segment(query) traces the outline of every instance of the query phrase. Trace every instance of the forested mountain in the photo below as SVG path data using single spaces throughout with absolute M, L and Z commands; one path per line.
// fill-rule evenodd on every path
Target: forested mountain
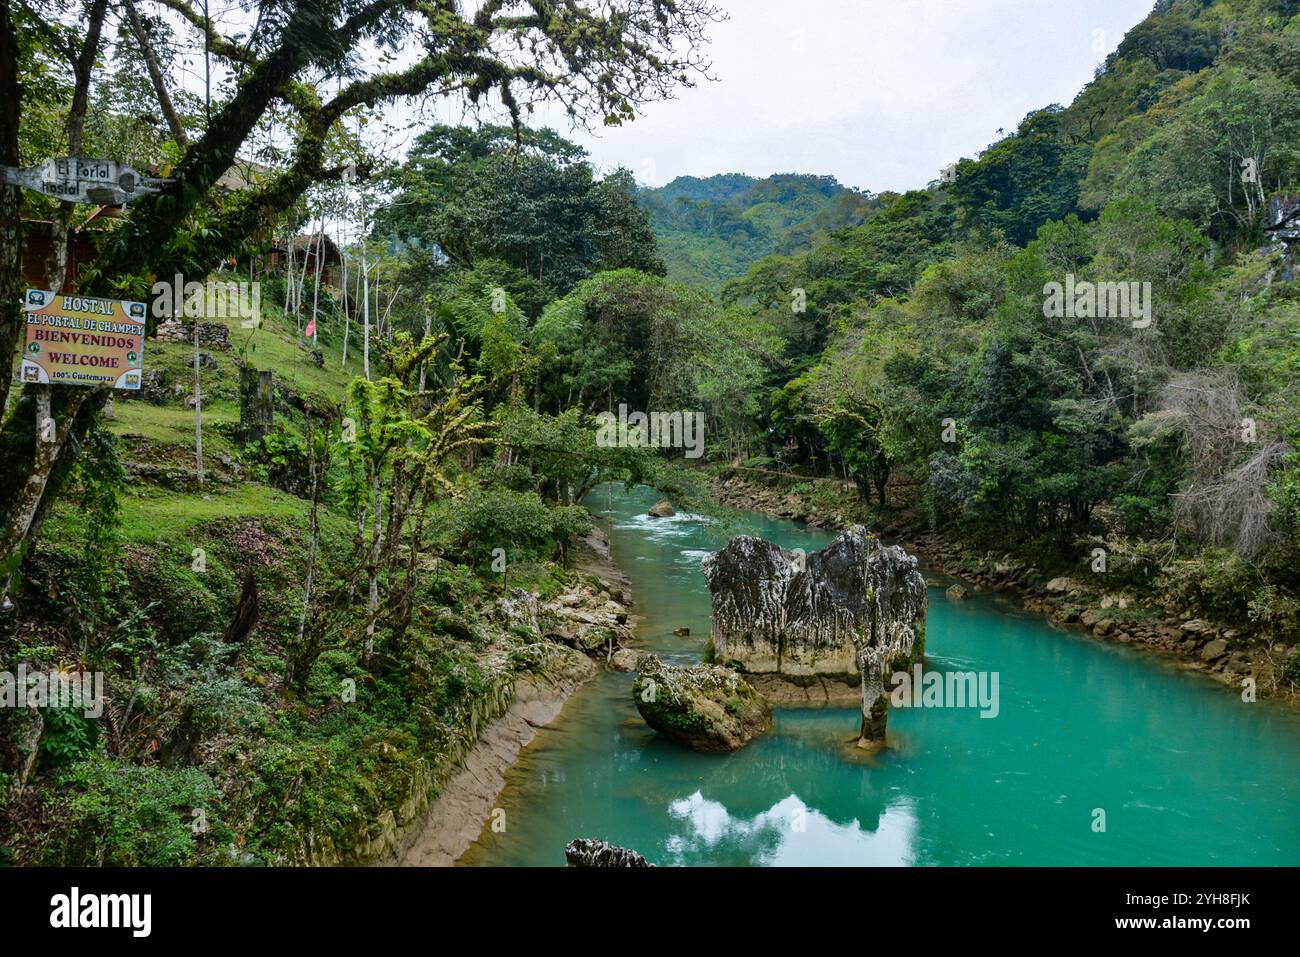
M 877 204 L 873 197 L 840 185 L 833 177 L 781 173 L 760 180 L 743 174 L 720 174 L 706 178 L 680 176 L 661 188 L 640 188 L 636 196 L 648 211 L 670 279 L 710 288 L 743 274 L 751 264 L 766 256 L 803 251 L 838 227 L 861 224 Z
M 1293 635 L 1299 622 L 1295 572 L 1300 546 L 1300 376 L 1300 333 L 1294 236 L 1278 228 L 1295 219 L 1300 179 L 1300 4 L 1293 0 L 1161 0 L 1069 106 L 1048 105 L 928 190 L 878 197 L 883 207 L 860 226 L 838 230 L 802 255 L 766 258 L 724 288 L 723 302 L 764 316 L 786 345 L 763 400 L 767 462 L 846 474 L 883 503 L 892 479 L 907 476 L 907 497 L 950 535 L 964 532 L 996 549 L 1012 538 L 1048 565 L 1078 568 L 1095 547 L 1107 550 L 1112 587 L 1152 589 L 1169 605 Z M 1076 288 L 1148 291 L 1143 313 L 1053 301 L 1050 294 Z

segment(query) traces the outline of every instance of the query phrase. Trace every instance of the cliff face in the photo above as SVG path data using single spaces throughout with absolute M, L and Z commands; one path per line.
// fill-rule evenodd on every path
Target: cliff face
M 737 664 L 751 674 L 776 674 L 797 678 L 815 675 L 855 676 L 861 681 L 863 699 L 863 738 L 870 743 L 883 739 L 885 720 L 884 680 L 891 670 L 904 668 L 922 652 L 928 591 L 915 558 L 896 546 L 886 547 L 859 526 L 841 533 L 826 549 L 806 556 L 754 537 L 741 536 L 702 562 L 712 595 L 712 637 L 716 661 Z

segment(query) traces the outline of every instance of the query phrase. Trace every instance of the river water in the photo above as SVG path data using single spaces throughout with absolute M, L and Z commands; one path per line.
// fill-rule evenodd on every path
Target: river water
M 976 709 L 891 709 L 888 750 L 866 759 L 851 746 L 861 717 L 856 710 L 779 710 L 775 729 L 732 756 L 697 754 L 667 742 L 645 726 L 632 703 L 632 675 L 604 673 L 573 697 L 554 726 L 542 730 L 512 771 L 497 805 L 505 811 L 503 831 L 487 827 L 460 863 L 474 865 L 564 865 L 564 846 L 576 837 L 598 837 L 636 850 L 658 865 L 1261 865 L 1300 864 L 1300 715 L 1278 705 L 1242 702 L 1234 691 L 1136 650 L 1061 631 L 997 598 L 948 599 L 940 588 L 930 588 L 926 669 L 998 672 L 998 716 L 984 719 Z M 750 514 L 741 528 L 718 529 L 686 517 L 655 519 L 645 516 L 654 494 L 601 488 L 588 503 L 608 520 L 613 556 L 632 580 L 642 648 L 682 663 L 699 661 L 708 635 L 711 602 L 698 562 L 738 532 L 757 534 L 791 548 L 818 549 L 831 539 L 826 532 Z M 671 635 L 684 625 L 691 637 Z

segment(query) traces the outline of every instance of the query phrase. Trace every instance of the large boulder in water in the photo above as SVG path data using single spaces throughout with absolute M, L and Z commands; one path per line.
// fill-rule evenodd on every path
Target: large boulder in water
M 661 518 L 674 517 L 677 513 L 675 508 L 670 501 L 664 500 L 657 503 L 649 509 L 648 515 L 651 517 Z
M 771 728 L 774 721 L 767 701 L 733 670 L 715 665 L 681 667 L 665 665 L 657 656 L 649 655 L 642 659 L 640 672 L 633 686 L 634 699 L 641 716 L 650 727 L 675 743 L 703 752 L 729 752 L 738 750 L 759 734 Z
M 576 839 L 566 846 L 566 859 L 570 867 L 635 868 L 655 867 L 637 852 L 596 839 Z
M 748 535 L 733 539 L 724 550 L 704 558 L 703 569 L 712 594 L 712 637 L 715 660 L 736 664 L 748 673 L 785 675 L 796 679 L 812 675 L 852 676 L 861 683 L 863 716 L 861 745 L 883 742 L 888 700 L 884 692 L 885 677 L 893 671 L 906 670 L 923 652 L 927 589 L 916 558 L 897 546 L 887 547 L 859 526 L 844 531 L 822 551 L 806 555 Z

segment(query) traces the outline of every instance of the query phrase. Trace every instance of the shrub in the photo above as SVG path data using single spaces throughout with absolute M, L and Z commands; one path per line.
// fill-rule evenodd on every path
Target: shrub
M 1224 622 L 1244 622 L 1250 610 L 1250 599 L 1261 586 L 1259 573 L 1252 565 L 1228 550 L 1207 548 L 1197 556 L 1168 563 L 1163 570 L 1161 583 L 1168 598 L 1177 604 L 1194 610 L 1197 614 Z
M 44 713 L 45 726 L 40 741 L 40 765 L 47 770 L 63 766 L 80 758 L 93 749 L 99 739 L 98 726 L 94 720 L 86 717 L 82 711 L 74 707 L 47 709 Z
M 309 490 L 309 465 L 306 445 L 300 436 L 278 429 L 245 447 L 239 457 L 258 480 L 291 494 L 305 496 Z
M 1300 687 L 1300 648 L 1297 648 L 1290 657 L 1284 668 L 1283 676 L 1288 682 L 1297 687 Z
M 62 790 L 49 816 L 50 829 L 41 849 L 41 864 L 49 866 L 174 866 L 216 862 L 214 849 L 230 841 L 231 831 L 220 821 L 217 789 L 207 776 L 193 767 L 132 766 L 101 754 L 96 754 L 65 771 L 55 783 Z M 207 829 L 196 835 L 197 820 L 203 820 Z
M 549 558 L 557 544 L 576 534 L 584 534 L 591 529 L 591 520 L 586 510 L 578 506 L 549 508 L 537 493 L 494 488 L 473 491 L 468 497 L 461 516 L 462 541 L 468 556 L 479 566 L 490 565 L 495 548 L 505 549 L 508 563 L 533 562 Z

